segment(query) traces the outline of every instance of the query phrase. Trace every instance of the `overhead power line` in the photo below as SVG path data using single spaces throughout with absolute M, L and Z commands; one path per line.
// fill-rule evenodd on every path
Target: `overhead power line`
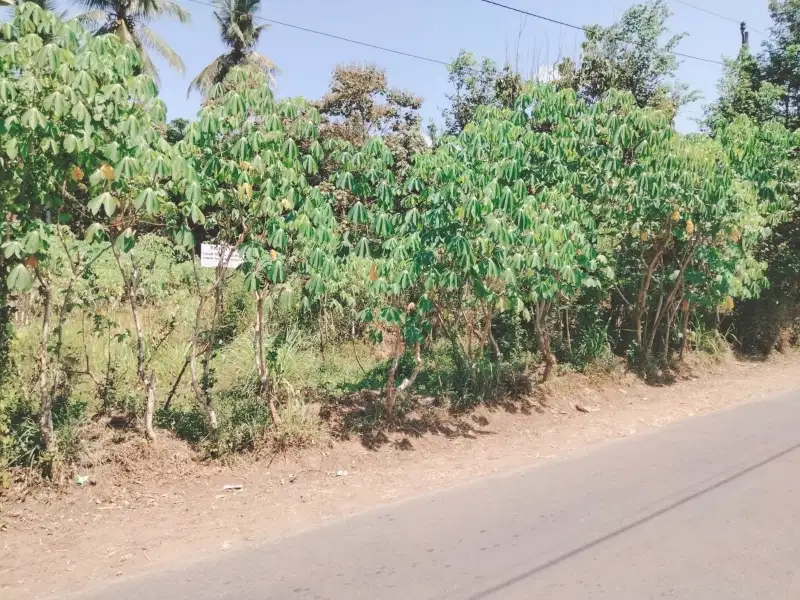
M 544 21 L 560 25 L 569 28 L 581 31 L 587 33 L 590 31 L 588 27 L 576 25 L 548 17 L 518 8 L 500 3 L 493 0 L 481 0 L 482 2 L 514 12 L 529 16 Z M 725 65 L 721 61 L 687 54 L 678 52 L 672 52 L 677 56 L 688 59 L 720 65 Z M 630 43 L 636 43 L 635 41 L 622 39 L 618 41 Z
M 272 19 L 265 18 L 255 14 L 253 18 L 266 23 L 285 27 L 309 33 L 374 49 L 432 63 L 448 66 L 450 62 L 440 60 L 420 55 L 373 44 L 334 34 Z M 215 5 L 201 0 L 187 0 L 188 2 L 213 8 L 217 8 Z
M 684 0 L 673 0 L 678 3 L 696 10 L 716 17 L 730 22 L 738 24 L 742 22 L 741 20 L 735 19 L 691 3 Z M 757 33 L 767 38 L 767 34 L 759 30 L 752 27 L 747 27 L 752 31 Z

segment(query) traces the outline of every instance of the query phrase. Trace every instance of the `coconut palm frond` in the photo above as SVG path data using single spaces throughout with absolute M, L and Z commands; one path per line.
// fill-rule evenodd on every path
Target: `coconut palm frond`
M 138 49 L 140 45 L 139 41 L 123 19 L 113 19 L 115 20 L 110 20 L 97 31 L 98 36 L 99 35 L 110 33 L 117 35 L 124 44 L 132 45 Z
M 85 7 L 89 11 L 93 11 L 98 10 L 104 12 L 108 16 L 116 13 L 118 7 L 115 0 L 75 0 L 75 3 Z
M 164 39 L 153 30 L 148 27 L 140 27 L 138 33 L 139 38 L 143 47 L 153 51 L 166 61 L 170 66 L 182 74 L 185 72 L 185 65 L 180 57 L 169 45 Z
M 273 61 L 267 57 L 255 52 L 251 52 L 246 55 L 244 63 L 264 73 L 268 79 L 270 88 L 274 90 L 277 86 L 276 76 L 279 72 L 279 69 Z
M 218 58 L 195 78 L 189 86 L 188 94 L 195 90 L 205 94 L 217 83 L 224 79 L 230 69 L 237 65 L 247 65 L 267 75 L 270 88 L 274 89 L 276 85 L 275 75 L 279 72 L 273 60 L 254 52 L 260 35 L 269 25 L 255 25 L 255 17 L 260 7 L 261 0 L 215 0 L 216 8 L 214 15 L 219 25 L 222 40 L 232 50 Z
M 162 0 L 159 4 L 160 8 L 160 12 L 157 14 L 172 18 L 183 24 L 187 24 L 191 22 L 192 17 L 191 12 L 184 8 L 178 3 L 171 0 Z
M 169 18 L 174 19 L 183 24 L 191 23 L 191 13 L 173 0 L 152 0 L 146 4 L 142 4 L 136 13 L 141 19 L 145 19 L 149 21 L 159 18 Z
M 85 25 L 94 28 L 96 35 L 114 33 L 125 43 L 135 47 L 139 53 L 143 71 L 151 75 L 158 81 L 157 70 L 148 53 L 148 49 L 159 55 L 172 67 L 183 73 L 184 67 L 182 60 L 163 38 L 145 25 L 160 18 L 171 18 L 183 23 L 190 22 L 191 14 L 175 0 L 74 0 L 88 10 L 74 18 Z
M 188 88 L 187 93 L 187 99 L 194 90 L 205 96 L 218 79 L 217 79 L 225 64 L 225 56 L 221 56 L 216 59 L 206 67 L 193 79 Z
M 86 28 L 95 29 L 100 27 L 108 21 L 108 14 L 101 10 L 89 10 L 78 14 L 71 18 L 77 21 Z

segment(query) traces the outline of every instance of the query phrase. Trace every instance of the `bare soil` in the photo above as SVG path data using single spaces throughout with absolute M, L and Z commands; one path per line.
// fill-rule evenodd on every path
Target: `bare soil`
M 0 594 L 4 599 L 45 597 L 101 585 L 108 580 L 174 566 L 286 536 L 370 508 L 474 480 L 485 475 L 522 468 L 589 450 L 593 443 L 652 430 L 686 418 L 800 388 L 800 355 L 790 354 L 759 362 L 731 360 L 718 364 L 693 364 L 677 381 L 665 386 L 648 386 L 630 375 L 600 381 L 581 375 L 564 375 L 530 401 L 502 403 L 457 417 L 431 410 L 408 426 L 375 436 L 318 445 L 305 451 L 268 458 L 245 457 L 228 466 L 197 462 L 185 444 L 164 434 L 154 447 L 137 438 L 114 439 L 115 432 L 101 433 L 93 443 L 93 467 L 86 470 L 90 483 L 82 487 L 71 484 L 0 502 Z M 223 491 L 228 484 L 242 485 L 241 490 Z

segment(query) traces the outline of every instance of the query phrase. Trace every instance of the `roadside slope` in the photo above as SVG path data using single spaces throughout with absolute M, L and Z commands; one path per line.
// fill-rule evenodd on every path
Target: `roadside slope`
M 596 442 L 632 435 L 706 412 L 800 388 L 800 363 L 796 354 L 762 363 L 735 362 L 719 366 L 712 373 L 664 387 L 650 387 L 629 379 L 596 391 L 584 377 L 563 377 L 545 408 L 534 404 L 526 415 L 518 405 L 490 411 L 485 408 L 471 416 L 472 428 L 461 431 L 455 428 L 415 437 L 411 432 L 391 434 L 379 451 L 368 450 L 357 441 L 338 443 L 294 456 L 224 467 L 194 464 L 172 474 L 148 471 L 146 463 L 119 481 L 105 481 L 101 470 L 91 472 L 99 485 L 72 490 L 65 496 L 30 498 L 24 503 L 2 506 L 5 530 L 0 532 L 0 589 L 5 597 L 25 597 L 68 590 L 114 578 L 179 565 L 277 539 L 365 509 L 542 462 L 585 452 Z M 245 489 L 236 493 L 221 492 L 223 484 L 242 483 Z M 577 412 L 576 403 L 591 412 Z
M 354 598 L 475 600 L 487 598 L 571 600 L 577 598 L 620 600 L 672 597 L 723 600 L 734 598 L 791 598 L 800 593 L 800 579 L 795 572 L 800 549 L 797 469 L 800 465 L 800 391 L 681 423 L 657 433 L 628 439 L 577 458 L 471 484 L 368 513 L 267 546 L 236 551 L 192 567 L 147 575 L 80 598 L 96 600 L 133 600 L 165 598 L 180 600 L 295 598 L 342 600 Z

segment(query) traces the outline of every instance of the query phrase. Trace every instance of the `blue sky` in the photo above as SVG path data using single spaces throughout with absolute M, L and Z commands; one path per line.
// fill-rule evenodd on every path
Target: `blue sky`
M 577 55 L 582 38 L 580 32 L 527 17 L 474 0 L 407 0 L 390 2 L 377 0 L 262 0 L 261 16 L 449 62 L 463 48 L 481 56 L 488 56 L 501 63 L 518 54 L 524 71 L 557 61 L 561 55 Z M 262 37 L 258 51 L 272 58 L 281 69 L 278 79 L 278 95 L 318 98 L 327 90 L 333 68 L 340 63 L 373 63 L 387 70 L 390 85 L 411 91 L 424 98 L 423 116 L 439 120 L 449 89 L 446 67 L 274 25 Z M 193 76 L 223 51 L 211 7 L 180 0 L 192 13 L 194 23 L 189 26 L 162 22 L 155 27 L 182 57 L 187 66 L 184 77 L 165 67 L 161 69 L 161 93 L 169 108 L 169 118 L 194 116 L 201 100 L 196 95 L 186 100 L 186 89 Z M 668 0 L 674 14 L 669 24 L 672 31 L 689 33 L 678 49 L 682 52 L 713 59 L 736 55 L 740 42 L 739 25 L 701 12 L 673 0 Z M 503 3 L 577 25 L 613 23 L 634 1 L 626 0 L 498 0 Z M 686 59 L 678 71 L 681 78 L 703 94 L 703 99 L 685 109 L 678 119 L 678 127 L 685 131 L 694 129 L 693 119 L 702 116 L 702 106 L 714 99 L 721 66 Z M 691 3 L 732 18 L 746 21 L 751 28 L 768 31 L 767 0 L 687 0 Z M 751 30 L 751 44 L 758 46 L 765 38 Z

